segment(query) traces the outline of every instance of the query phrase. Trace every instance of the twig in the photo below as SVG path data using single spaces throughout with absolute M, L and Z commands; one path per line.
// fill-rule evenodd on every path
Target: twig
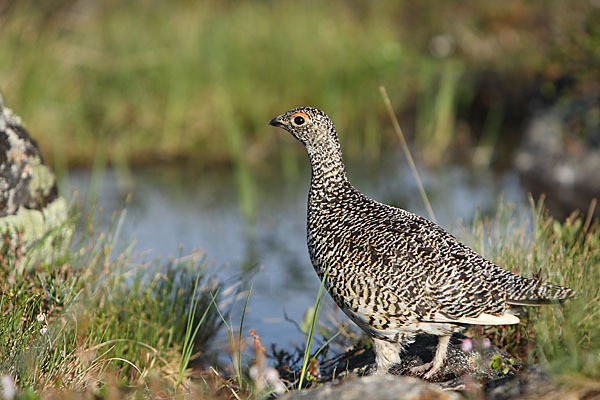
M 392 107 L 390 99 L 384 86 L 379 87 L 383 99 L 393 124 L 394 129 L 400 141 L 403 150 L 417 184 L 421 196 L 423 200 L 430 219 L 434 222 L 437 223 L 433 210 L 429 201 L 410 151 Z
M 288 315 L 284 308 L 283 312 L 284 316 L 284 320 L 293 324 L 300 333 L 305 334 L 305 333 L 300 326 L 297 321 L 296 321 L 288 316 Z
M 590 203 L 584 225 L 584 232 L 587 233 L 592 220 L 596 205 L 597 205 L 597 199 L 593 198 Z

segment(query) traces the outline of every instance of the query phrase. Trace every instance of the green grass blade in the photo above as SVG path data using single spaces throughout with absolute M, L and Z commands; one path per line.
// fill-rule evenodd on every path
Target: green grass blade
M 240 323 L 239 336 L 239 341 L 240 345 L 238 350 L 237 371 L 238 379 L 238 383 L 241 387 L 242 382 L 241 381 L 241 375 L 242 377 L 241 368 L 241 357 L 242 345 L 241 347 L 243 329 L 245 318 L 247 308 L 248 304 L 253 288 L 253 283 L 252 283 L 249 290 L 248 294 L 245 300 Z
M 194 340 L 200 328 L 213 304 L 216 306 L 215 301 L 216 297 L 218 294 L 218 289 L 213 296 L 211 293 L 211 301 L 205 310 L 202 316 L 198 322 L 193 332 L 192 331 L 192 326 L 197 306 L 197 290 L 200 277 L 201 274 L 198 274 L 195 284 L 190 311 L 188 314 L 188 318 L 184 343 L 182 351 L 182 357 L 175 387 L 177 389 L 181 383 L 184 373 L 188 366 L 192 353 Z
M 301 389 L 306 373 L 308 363 L 310 356 L 310 348 L 312 343 L 312 339 L 314 334 L 322 297 L 322 293 L 323 289 L 331 264 L 329 264 L 321 281 L 314 308 L 315 310 L 312 317 L 310 328 L 308 333 L 307 342 L 304 355 L 303 364 L 301 371 L 301 374 L 298 386 L 298 389 Z
M 315 357 L 330 343 L 338 336 L 343 332 L 341 330 L 327 340 L 315 353 L 313 357 Z

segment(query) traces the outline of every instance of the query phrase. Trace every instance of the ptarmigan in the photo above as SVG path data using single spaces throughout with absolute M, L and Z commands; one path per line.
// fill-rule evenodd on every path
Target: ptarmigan
M 387 373 L 390 367 L 400 362 L 399 352 L 420 333 L 438 335 L 439 341 L 433 362 L 412 369 L 418 371 L 430 370 L 423 377 L 431 378 L 443 364 L 451 334 L 468 324 L 485 325 L 517 324 L 519 320 L 511 311 L 511 306 L 541 304 L 569 299 L 579 295 L 575 291 L 554 284 L 520 276 L 503 269 L 487 260 L 434 223 L 413 213 L 377 202 L 360 193 L 348 181 L 334 124 L 324 112 L 310 107 L 299 107 L 270 120 L 270 124 L 288 131 L 305 146 L 311 163 L 312 175 L 308 200 L 307 241 L 311 261 L 320 278 L 329 270 L 324 284 L 337 305 L 373 339 L 378 373 Z

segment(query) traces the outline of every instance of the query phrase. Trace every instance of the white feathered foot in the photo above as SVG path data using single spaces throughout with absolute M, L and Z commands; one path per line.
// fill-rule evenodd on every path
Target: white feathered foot
M 417 373 L 422 372 L 428 369 L 430 370 L 422 377 L 425 379 L 429 379 L 437 373 L 440 369 L 446 359 L 447 350 L 451 336 L 449 335 L 438 336 L 438 343 L 435 356 L 432 362 L 429 362 L 419 366 L 412 367 L 410 370 L 413 373 Z
M 383 375 L 387 374 L 392 366 L 401 362 L 399 352 L 402 348 L 398 343 L 394 343 L 379 339 L 373 338 L 372 337 L 374 352 L 375 350 L 376 370 L 375 375 Z

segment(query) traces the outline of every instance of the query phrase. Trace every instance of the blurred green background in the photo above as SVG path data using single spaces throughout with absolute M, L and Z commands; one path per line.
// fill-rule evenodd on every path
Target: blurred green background
M 474 156 L 470 150 L 487 141 L 495 145 L 491 157 L 498 160 L 517 139 L 533 99 L 549 103 L 560 97 L 581 93 L 600 83 L 600 6 L 597 0 L 573 1 L 554 0 L 534 1 L 332 1 L 128 1 L 59 0 L 53 1 L 5 1 L 0 3 L 0 90 L 8 106 L 21 116 L 46 158 L 60 172 L 74 166 L 89 166 L 99 159 L 114 165 L 132 167 L 165 162 L 188 162 L 197 167 L 224 167 L 232 165 L 279 165 L 291 170 L 300 147 L 277 145 L 278 135 L 267 124 L 272 117 L 300 104 L 322 108 L 333 117 L 341 133 L 345 157 L 377 157 L 384 148 L 397 143 L 377 87 L 384 84 L 420 159 L 431 164 Z

